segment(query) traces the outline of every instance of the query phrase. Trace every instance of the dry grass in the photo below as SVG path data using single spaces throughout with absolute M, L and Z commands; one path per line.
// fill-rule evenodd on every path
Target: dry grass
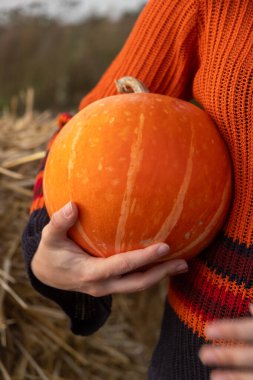
M 92 380 L 139 380 L 146 379 L 147 366 L 159 332 L 165 292 L 165 284 L 161 284 L 145 292 L 134 295 L 114 296 L 113 311 L 105 326 L 92 336 L 84 338 L 75 336 L 69 331 L 67 319 L 57 305 L 41 296 L 31 288 L 25 273 L 20 244 L 20 237 L 28 218 L 28 212 L 31 201 L 32 188 L 39 160 L 44 154 L 46 143 L 54 130 L 57 121 L 48 113 L 34 114 L 28 103 L 26 115 L 19 118 L 7 113 L 0 119 L 0 236 L 1 240 L 0 251 L 0 378 L 4 380 L 36 380 L 69 380 L 73 379 Z

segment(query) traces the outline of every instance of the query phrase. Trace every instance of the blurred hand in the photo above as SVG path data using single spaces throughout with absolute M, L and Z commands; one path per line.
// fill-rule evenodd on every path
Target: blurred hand
M 253 380 L 253 318 L 239 318 L 237 319 L 216 321 L 209 324 L 206 329 L 206 337 L 211 340 L 213 339 L 217 340 L 222 339 L 229 340 L 234 342 L 233 346 L 220 345 L 220 346 L 207 344 L 202 347 L 199 354 L 200 358 L 205 365 L 221 368 L 211 372 L 211 380 Z M 222 367 L 229 367 L 234 369 L 232 370 L 222 370 Z M 253 306 L 251 303 L 250 308 L 250 312 L 253 317 Z
M 167 276 L 185 272 L 188 270 L 185 260 L 176 260 L 155 264 L 155 262 L 168 254 L 169 248 L 166 244 L 162 243 L 155 244 L 143 249 L 117 254 L 108 258 L 100 258 L 94 257 L 84 251 L 70 239 L 67 235 L 68 230 L 75 224 L 78 216 L 78 210 L 76 205 L 71 202 L 55 213 L 54 213 L 48 225 L 45 226 L 42 232 L 42 237 L 38 248 L 33 258 L 31 266 L 34 275 L 41 281 L 46 284 L 56 288 L 81 292 L 97 297 L 118 293 L 127 293 L 138 292 L 147 289 Z M 154 264 L 151 268 L 143 271 L 144 266 Z

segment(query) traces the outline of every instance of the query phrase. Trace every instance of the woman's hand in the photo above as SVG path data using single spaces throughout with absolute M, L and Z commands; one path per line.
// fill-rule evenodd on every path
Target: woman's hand
M 240 318 L 242 319 L 226 320 L 222 320 L 210 323 L 206 329 L 206 337 L 211 340 L 213 339 L 217 340 L 222 339 L 234 341 L 238 341 L 232 346 L 218 346 L 206 345 L 202 347 L 199 354 L 200 358 L 205 365 L 219 367 L 217 368 L 227 367 L 235 369 L 233 370 L 214 370 L 211 374 L 211 380 L 253 380 L 253 318 Z M 253 316 L 253 305 L 251 304 L 249 308 L 252 316 Z
M 98 258 L 90 255 L 84 251 L 70 239 L 67 236 L 67 232 L 74 224 L 78 216 L 78 211 L 77 206 L 73 203 L 69 203 L 64 207 L 53 215 L 48 225 L 46 225 L 42 232 L 42 237 L 38 248 L 32 260 L 31 267 L 34 274 L 39 280 L 46 284 L 56 288 L 81 292 L 97 297 L 118 293 L 129 293 L 142 291 L 150 287 L 167 276 L 173 275 L 187 271 L 187 263 L 183 260 L 173 260 L 169 262 L 155 263 L 160 258 L 168 254 L 169 248 L 166 244 L 162 243 L 155 244 L 144 249 L 118 254 L 108 258 Z M 152 268 L 143 270 L 143 267 L 152 264 Z

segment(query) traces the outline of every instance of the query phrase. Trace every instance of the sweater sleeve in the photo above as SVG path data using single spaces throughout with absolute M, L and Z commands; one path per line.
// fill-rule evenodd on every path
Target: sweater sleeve
M 134 27 L 122 49 L 102 77 L 94 89 L 81 100 L 80 109 L 98 99 L 116 94 L 115 84 L 115 80 L 125 76 L 132 76 L 142 81 L 148 87 L 151 92 L 169 95 L 187 100 L 192 97 L 192 82 L 198 66 L 197 10 L 195 0 L 150 0 L 140 15 Z
M 31 261 L 39 245 L 41 238 L 41 234 L 44 227 L 48 223 L 50 219 L 45 206 L 42 188 L 43 180 L 43 173 L 47 157 L 40 163 L 39 172 L 35 180 L 33 201 L 31 206 L 29 219 L 22 235 L 22 246 L 25 265 L 28 276 L 31 283 L 35 290 L 45 297 L 57 303 L 69 318 L 71 331 L 75 334 L 86 336 L 91 334 L 98 330 L 105 322 L 109 316 L 111 311 L 112 300 L 112 296 L 97 297 L 93 297 L 89 295 L 77 292 L 61 290 L 47 285 L 41 282 L 33 273 L 31 269 Z M 47 154 L 57 134 L 62 126 L 70 119 L 70 115 L 65 114 L 61 114 L 59 120 L 59 128 L 50 140 L 48 144 Z

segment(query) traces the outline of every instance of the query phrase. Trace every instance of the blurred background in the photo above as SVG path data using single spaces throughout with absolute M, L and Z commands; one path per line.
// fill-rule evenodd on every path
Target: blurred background
M 56 129 L 58 112 L 76 112 L 80 100 L 95 84 L 122 46 L 146 0 L 22 0 L 0 0 L 0 242 L 0 379 L 7 380 L 74 380 L 144 380 L 153 349 L 158 338 L 166 289 L 166 281 L 142 293 L 123 296 L 114 296 L 113 311 L 105 326 L 92 336 L 85 338 L 77 337 L 70 333 L 68 321 L 57 305 L 41 296 L 32 289 L 25 273 L 20 242 L 21 235 L 28 219 L 34 181 L 40 161 L 45 156 L 46 144 Z
M 76 108 L 80 100 L 93 86 L 119 50 L 130 31 L 140 10 L 144 4 L 146 0 L 108 0 L 104 1 L 98 0 L 56 0 L 52 1 L 48 0 L 39 1 L 35 0 L 0 0 L 0 110 L 9 105 L 14 96 L 18 96 L 30 87 L 34 89 L 35 97 L 35 110 L 42 110 L 49 109 L 53 111 Z

